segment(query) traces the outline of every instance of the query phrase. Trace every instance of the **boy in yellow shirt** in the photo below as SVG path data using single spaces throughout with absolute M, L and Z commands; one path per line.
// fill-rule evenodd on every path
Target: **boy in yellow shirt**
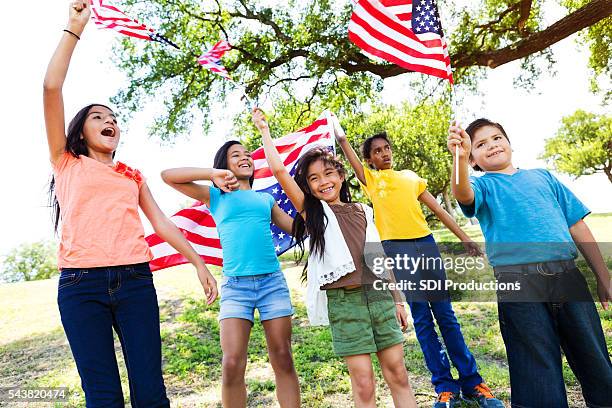
M 374 208 L 375 220 L 387 257 L 407 256 L 411 258 L 424 257 L 437 259 L 441 256 L 419 204 L 424 203 L 462 242 L 470 255 L 481 255 L 480 249 L 467 235 L 427 190 L 427 182 L 410 170 L 392 170 L 393 153 L 386 133 L 377 134 L 365 140 L 362 154 L 368 166 L 363 165 L 336 120 L 335 125 L 335 136 Z M 459 404 L 461 391 L 464 399 L 476 401 L 480 407 L 503 408 L 503 403 L 494 397 L 478 372 L 476 362 L 465 342 L 450 302 L 448 291 L 428 292 L 426 298 L 415 298 L 414 293 L 406 294 L 413 318 L 416 334 L 428 368 L 432 374 L 432 382 L 438 396 L 433 408 L 451 408 Z M 416 278 L 426 272 L 428 277 L 444 281 L 446 277 L 442 262 L 434 262 L 437 266 L 426 271 L 414 271 Z M 446 353 L 435 330 L 434 316 L 446 345 Z M 449 357 L 459 374 L 459 380 L 452 377 Z M 401 280 L 396 268 L 396 280 Z

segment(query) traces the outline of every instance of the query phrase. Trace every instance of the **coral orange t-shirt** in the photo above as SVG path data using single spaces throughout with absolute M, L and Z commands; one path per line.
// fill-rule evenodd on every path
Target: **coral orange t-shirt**
M 77 158 L 67 152 L 54 164 L 55 193 L 59 203 L 62 224 L 61 233 L 61 240 L 58 253 L 58 268 L 86 268 L 123 265 L 147 262 L 152 259 L 152 254 L 144 238 L 144 231 L 138 211 L 139 203 L 139 191 L 145 180 L 139 171 L 130 168 L 119 162 L 113 167 L 82 155 Z

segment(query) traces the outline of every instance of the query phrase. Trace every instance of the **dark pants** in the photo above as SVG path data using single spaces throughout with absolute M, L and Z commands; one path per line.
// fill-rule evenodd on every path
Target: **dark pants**
M 128 372 L 131 404 L 135 408 L 146 408 L 169 407 L 161 370 L 161 343 L 157 297 L 148 263 L 86 269 L 66 268 L 61 271 L 58 290 L 58 302 L 62 323 L 72 351 L 80 377 L 88 408 L 104 407 L 111 408 L 125 406 L 113 341 L 113 327 L 119 338 Z
M 511 295 L 505 294 L 507 302 L 501 297 L 498 306 L 500 328 L 506 349 L 510 374 L 512 407 L 543 408 L 553 407 L 558 408 L 568 407 L 562 368 L 562 349 L 571 368 L 581 385 L 583 396 L 588 407 L 612 407 L 612 365 L 610 361 L 602 328 L 596 308 L 592 301 L 542 302 L 524 302 L 513 300 Z M 549 276 L 551 280 L 556 278 L 560 282 L 570 279 L 574 282 L 575 288 L 588 293 L 586 283 L 578 270 L 574 267 L 563 272 L 572 275 L 567 277 L 557 274 Z M 506 280 L 525 280 L 528 274 L 510 279 L 496 271 L 496 275 Z M 537 286 L 552 289 L 550 285 L 543 285 L 541 281 Z M 548 290 L 554 295 L 555 290 Z
M 431 380 L 437 393 L 445 391 L 450 391 L 458 393 L 460 389 L 467 393 L 473 392 L 473 387 L 484 381 L 478 371 L 476 362 L 463 337 L 460 326 L 453 311 L 448 292 L 444 290 L 439 290 L 432 292 L 404 292 L 411 310 L 417 339 L 421 347 L 426 364 L 432 375 Z M 391 240 L 383 241 L 383 245 L 386 255 L 390 257 L 403 256 L 434 259 L 441 258 L 439 250 L 432 235 L 420 238 L 407 240 Z M 396 281 L 409 280 L 417 283 L 423 279 L 432 279 L 444 281 L 446 276 L 442 263 L 431 263 L 427 271 L 422 268 L 416 271 L 402 270 L 395 270 Z M 452 378 L 449 356 L 459 375 L 458 381 Z M 437 323 L 445 345 L 445 350 L 435 329 L 434 317 Z M 438 301 L 427 301 L 432 298 Z

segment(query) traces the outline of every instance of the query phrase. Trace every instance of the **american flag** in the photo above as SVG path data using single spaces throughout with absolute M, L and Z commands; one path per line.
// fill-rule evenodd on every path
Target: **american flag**
M 177 45 L 162 35 L 157 33 L 152 29 L 134 19 L 129 17 L 115 6 L 104 0 L 90 0 L 92 14 L 91 18 L 99 29 L 110 29 L 131 37 L 159 42 L 180 49 Z
M 221 266 L 223 257 L 219 238 L 213 218 L 206 206 L 200 202 L 196 202 L 192 207 L 181 210 L 170 218 L 179 228 L 196 251 L 206 263 Z M 305 153 L 314 147 L 321 146 L 334 150 L 333 124 L 330 113 L 326 111 L 310 125 L 296 132 L 275 140 L 275 145 L 287 169 L 293 175 L 299 159 Z M 296 210 L 273 175 L 266 162 L 264 150 L 261 146 L 251 154 L 254 161 L 254 190 L 268 193 L 272 195 L 281 209 L 291 216 L 295 218 Z M 150 263 L 150 267 L 154 271 L 189 262 L 172 247 L 155 234 L 146 237 L 147 242 L 151 248 L 154 258 Z M 292 237 L 271 223 L 271 233 L 277 256 L 290 249 Z
M 203 53 L 198 59 L 198 63 L 202 65 L 204 68 L 208 69 L 217 74 L 227 79 L 231 80 L 231 78 L 224 66 L 221 63 L 221 58 L 227 51 L 231 49 L 230 44 L 226 41 L 220 40 L 209 50 Z
M 448 48 L 443 32 L 437 7 L 434 0 L 359 0 L 355 6 L 349 25 L 349 39 L 367 53 L 396 64 L 409 70 L 423 73 L 446 79 L 453 83 L 452 73 Z

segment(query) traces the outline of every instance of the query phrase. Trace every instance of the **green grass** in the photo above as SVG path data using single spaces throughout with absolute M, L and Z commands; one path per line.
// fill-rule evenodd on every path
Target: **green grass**
M 219 343 L 218 302 L 206 308 L 198 281 L 191 267 L 183 266 L 154 273 L 159 298 L 165 380 L 173 407 L 220 407 L 220 373 L 221 351 Z M 0 386 L 67 386 L 74 394 L 69 403 L 61 407 L 84 407 L 79 380 L 59 319 L 56 302 L 57 279 L 42 281 L 0 285 Z M 285 255 L 283 264 L 296 310 L 293 322 L 293 353 L 300 380 L 304 407 L 351 407 L 350 382 L 344 362 L 333 354 L 329 329 L 325 327 L 312 327 L 308 325 L 302 296 L 305 288 L 299 278 L 303 267 L 290 263 L 291 255 Z M 508 404 L 510 391 L 504 346 L 498 328 L 495 302 L 455 302 L 454 306 L 466 340 L 476 358 L 482 375 L 497 395 Z M 265 350 L 265 339 L 261 324 L 256 323 L 251 334 L 246 380 L 249 393 L 248 406 L 253 407 L 276 407 L 274 378 Z M 419 406 L 430 407 L 435 397 L 414 331 L 405 334 L 405 360 Z M 586 220 L 600 241 L 609 237 L 612 214 L 590 216 Z M 564 370 L 569 397 L 574 407 L 583 406 L 576 378 L 565 363 Z M 379 365 L 375 363 L 377 376 L 379 407 L 392 407 L 391 397 L 382 380 Z M 612 353 L 612 314 L 598 307 L 609 349 Z M 126 402 L 129 403 L 127 378 L 118 342 L 117 353 L 119 358 Z M 447 231 L 435 231 L 438 241 L 450 241 L 452 237 Z M 475 240 L 480 233 L 477 225 L 466 230 Z M 469 294 L 459 293 L 453 295 L 467 300 Z M 214 273 L 219 275 L 219 269 L 214 267 Z

